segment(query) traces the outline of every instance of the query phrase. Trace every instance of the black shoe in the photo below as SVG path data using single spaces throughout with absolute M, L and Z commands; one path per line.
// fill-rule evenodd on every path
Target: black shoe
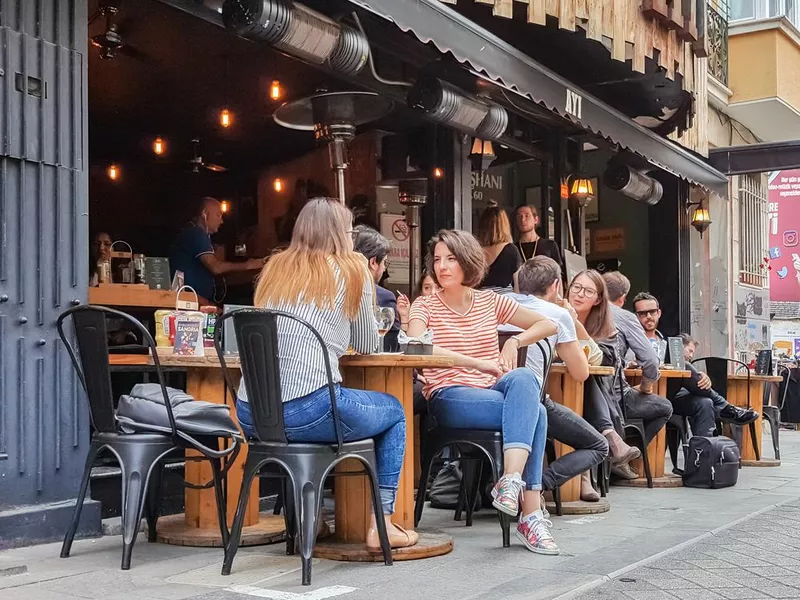
M 738 425 L 746 425 L 757 420 L 760 414 L 752 409 L 745 409 L 731 405 L 728 405 L 720 411 L 720 419 Z

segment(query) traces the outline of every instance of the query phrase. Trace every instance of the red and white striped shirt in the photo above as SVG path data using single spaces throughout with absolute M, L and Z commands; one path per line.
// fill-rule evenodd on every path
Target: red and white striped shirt
M 487 290 L 474 290 L 472 303 L 468 311 L 464 314 L 457 313 L 445 303 L 439 294 L 417 297 L 410 310 L 409 320 L 420 320 L 433 332 L 435 345 L 476 359 L 495 361 L 499 360 L 498 326 L 509 322 L 520 305 L 514 300 Z M 480 388 L 489 388 L 497 382 L 494 376 L 473 369 L 456 367 L 441 369 L 426 369 L 422 372 L 428 383 L 422 391 L 427 399 L 435 391 L 445 387 L 457 385 Z

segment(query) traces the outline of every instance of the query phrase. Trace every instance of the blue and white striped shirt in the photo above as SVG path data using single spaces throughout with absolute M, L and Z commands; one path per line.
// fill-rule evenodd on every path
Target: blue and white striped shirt
M 357 353 L 370 353 L 376 350 L 379 339 L 374 311 L 375 301 L 374 284 L 365 270 L 363 291 L 356 318 L 351 322 L 344 313 L 345 285 L 340 271 L 333 261 L 329 260 L 337 281 L 337 292 L 333 308 L 318 308 L 314 303 L 302 302 L 302 295 L 296 304 L 282 303 L 278 305 L 266 305 L 267 309 L 284 311 L 308 322 L 318 331 L 325 342 L 331 366 L 334 384 L 343 380 L 338 367 L 339 358 L 345 354 L 350 345 Z M 285 318 L 278 318 L 278 338 L 282 401 L 286 402 L 309 394 L 328 384 L 322 349 L 318 340 L 304 325 Z M 239 388 L 238 398 L 247 402 L 246 389 L 243 381 Z

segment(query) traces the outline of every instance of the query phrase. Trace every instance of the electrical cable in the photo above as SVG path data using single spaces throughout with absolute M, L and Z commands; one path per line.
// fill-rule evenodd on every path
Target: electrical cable
M 392 86 L 407 87 L 413 87 L 413 84 L 405 81 L 397 81 L 385 79 L 378 75 L 373 60 L 372 49 L 365 31 L 356 12 L 352 12 L 352 16 L 359 30 L 366 41 L 369 49 L 367 59 L 370 70 L 374 78 L 381 83 Z

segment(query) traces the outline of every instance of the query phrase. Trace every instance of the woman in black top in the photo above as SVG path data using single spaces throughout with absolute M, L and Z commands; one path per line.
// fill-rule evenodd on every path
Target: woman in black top
M 480 287 L 502 293 L 513 290 L 513 275 L 523 263 L 520 255 L 512 240 L 510 222 L 505 210 L 496 206 L 486 208 L 482 214 L 479 221 L 478 231 L 476 236 L 482 247 L 486 256 L 488 268 Z
M 561 268 L 563 276 L 564 268 L 561 250 L 554 240 L 546 239 L 539 236 L 536 230 L 540 222 L 538 210 L 532 206 L 524 205 L 518 207 L 515 212 L 516 227 L 519 233 L 519 240 L 516 246 L 519 251 L 524 262 L 536 256 L 548 256 L 557 262 Z

